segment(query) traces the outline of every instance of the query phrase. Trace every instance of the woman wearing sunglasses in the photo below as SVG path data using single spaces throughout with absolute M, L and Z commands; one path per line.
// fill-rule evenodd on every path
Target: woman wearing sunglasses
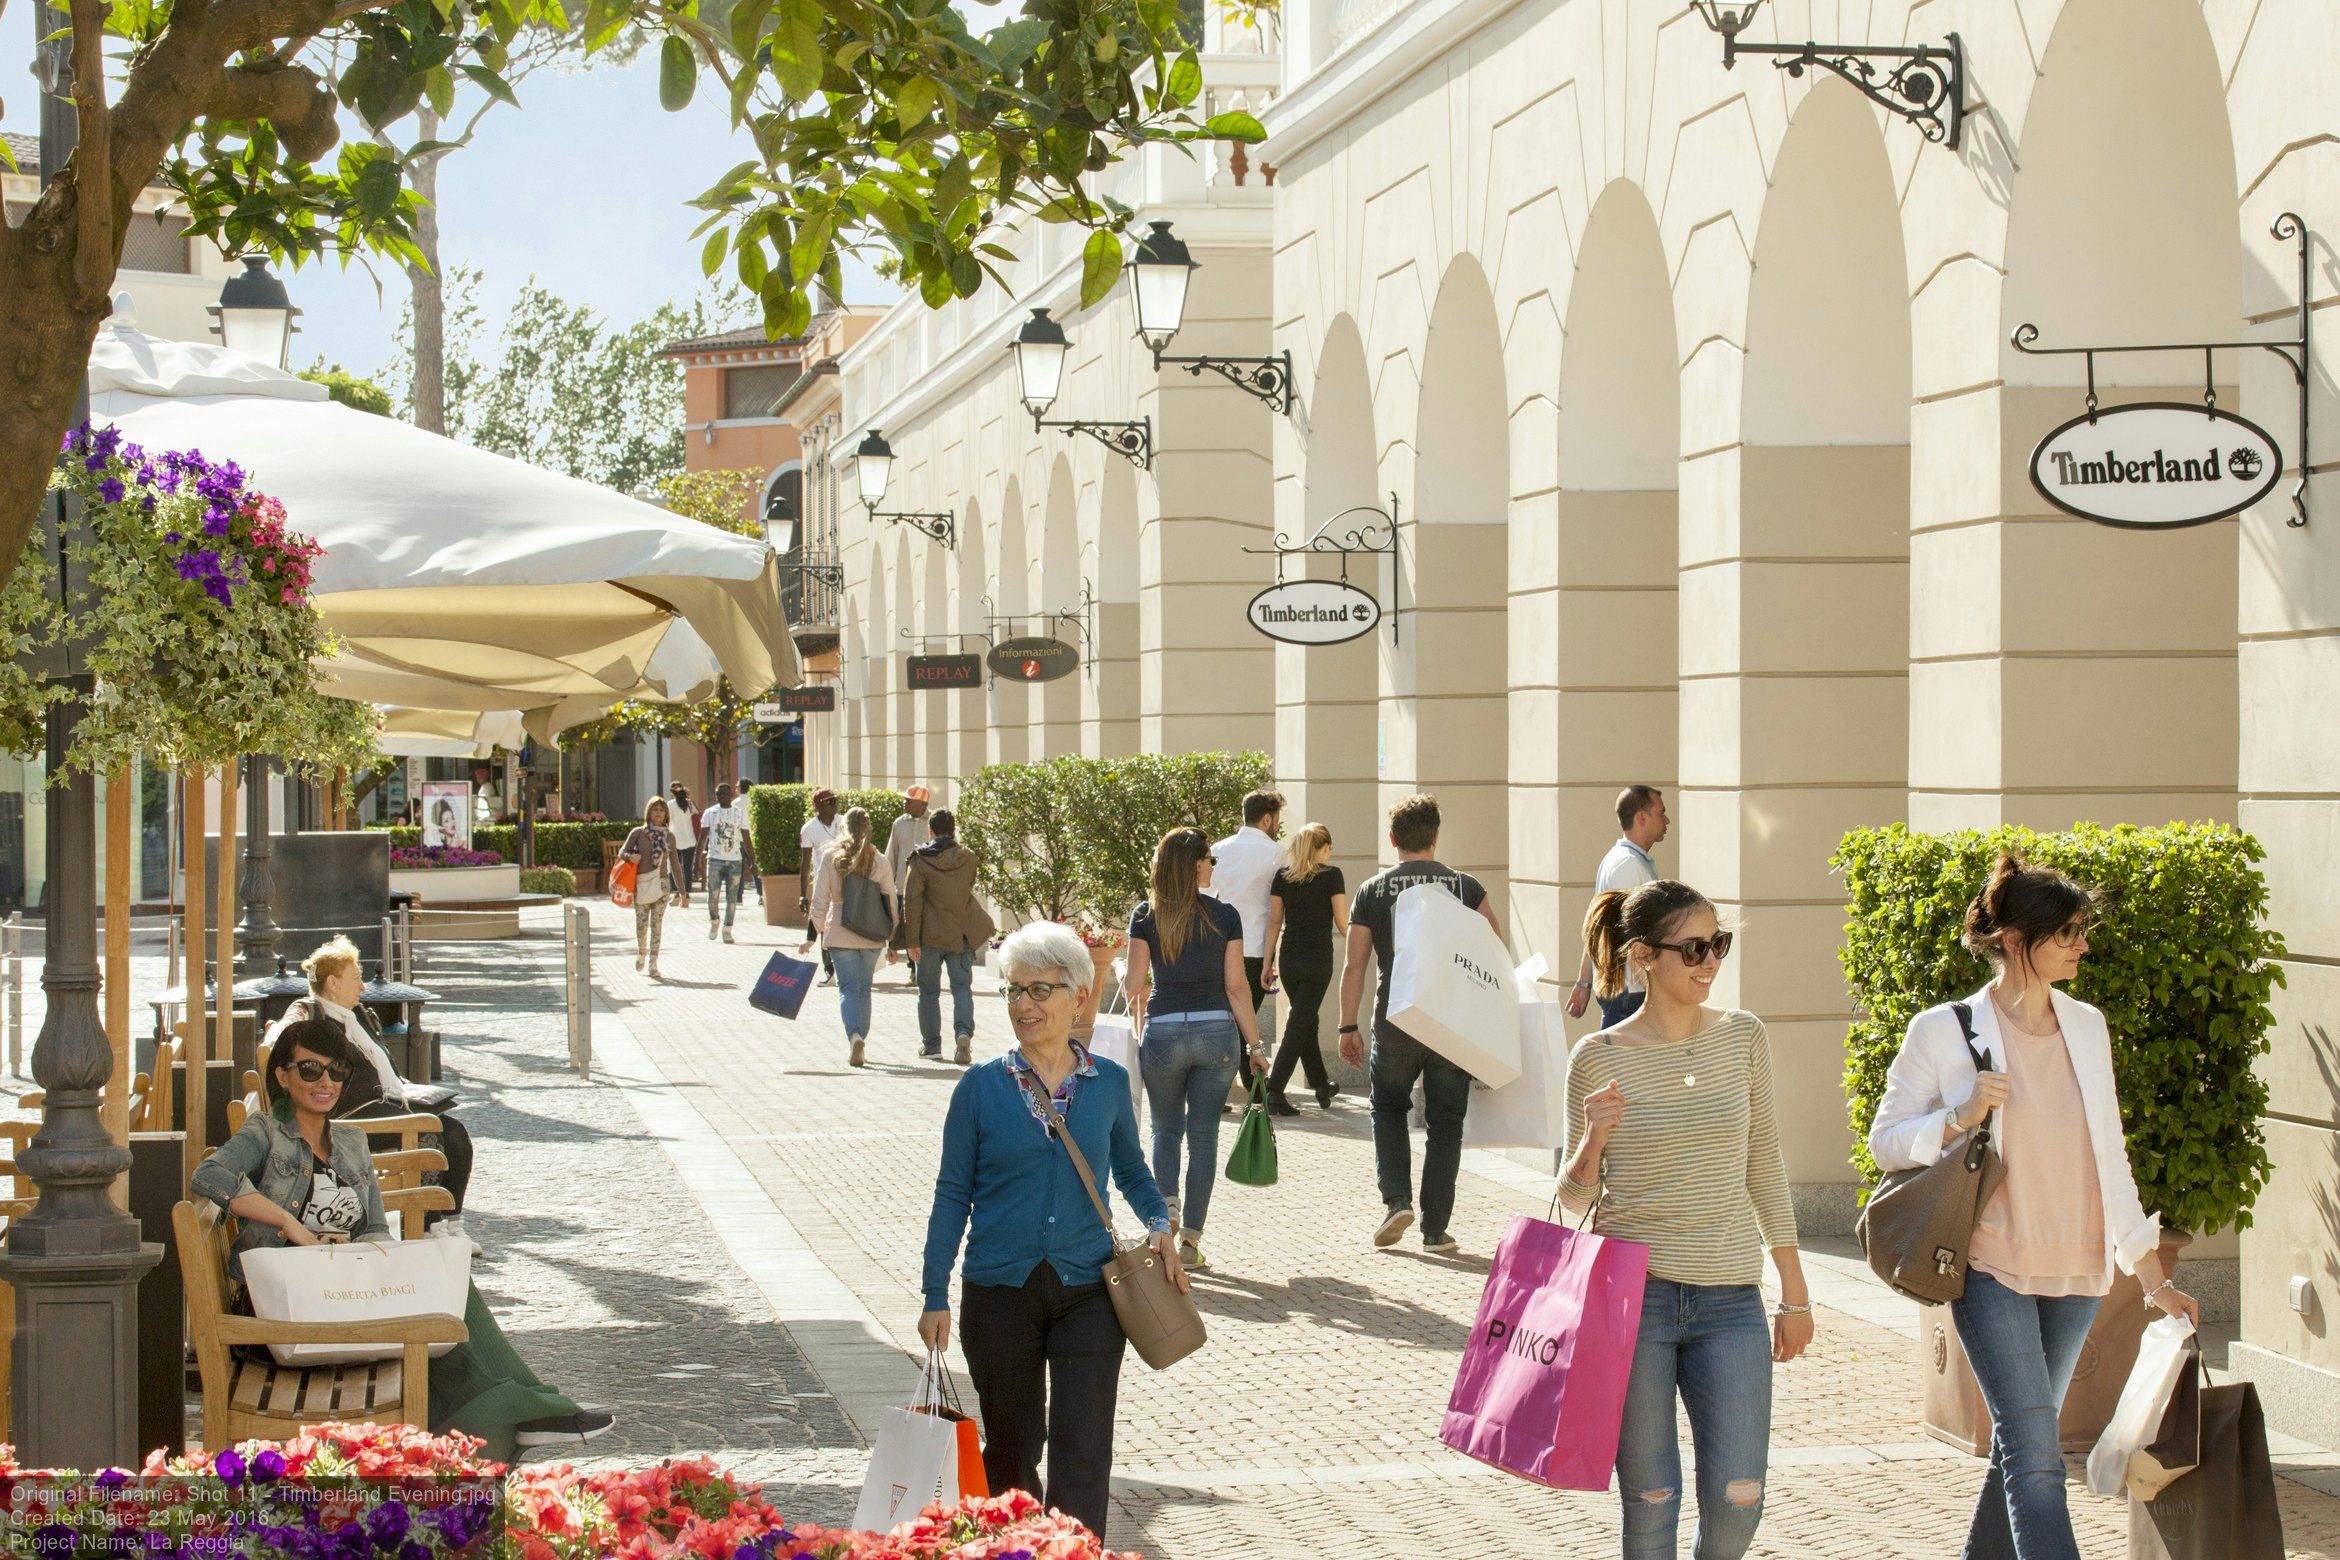
M 2032 1560 L 2077 1560 L 2057 1428 L 2062 1401 L 2115 1265 L 2139 1277 L 2149 1307 L 2198 1323 L 2198 1303 L 2175 1287 L 2160 1257 L 2158 1219 L 2143 1211 L 2128 1161 L 2106 1020 L 2100 1011 L 2055 989 L 2079 970 L 2095 906 L 2091 892 L 2064 875 L 2004 854 L 1966 914 L 1963 941 L 1994 964 L 1994 979 L 1964 1001 L 1972 1048 L 1955 1005 L 1938 1005 L 1911 1019 L 1867 1141 L 1881 1171 L 1931 1165 L 1995 1110 L 1994 1140 L 2007 1172 L 1973 1228 L 1965 1289 L 1951 1311 L 1995 1426 L 1991 1453 L 1964 1554 Z
M 1245 963 L 1242 922 L 1237 908 L 1209 895 L 1216 858 L 1210 839 L 1199 827 L 1169 830 L 1157 845 L 1151 868 L 1150 898 L 1137 906 L 1129 925 L 1124 988 L 1134 1013 L 1142 1009 L 1139 1064 L 1150 1107 L 1153 1176 L 1169 1200 L 1170 1217 L 1179 1227 L 1180 1257 L 1188 1271 L 1208 1266 L 1200 1242 L 1215 1182 L 1221 1114 L 1242 1054 L 1259 1070 L 1266 1070 Z M 1181 1145 L 1186 1155 L 1183 1202 L 1178 1197 Z
M 1579 1041 L 1570 1054 L 1567 1084 L 1569 1155 L 1559 1186 L 1560 1201 L 1574 1213 L 1591 1207 L 1595 1232 L 1648 1245 L 1649 1263 L 1616 1463 L 1626 1560 L 1673 1558 L 1682 1503 L 1676 1399 L 1687 1409 L 1698 1480 L 1696 1553 L 1703 1560 L 1739 1560 L 1753 1540 L 1765 1497 L 1773 1365 L 1797 1358 L 1813 1339 L 1813 1321 L 1774 1113 L 1772 1072 L 1765 1026 L 1751 1013 L 1711 1006 L 1707 998 L 1733 943 L 1706 897 L 1681 882 L 1661 880 L 1596 896 L 1583 928 L 1597 995 L 1609 999 L 1626 990 L 1628 968 L 1642 977 L 1647 1001 L 1620 1024 Z M 1777 1270 L 1780 1300 L 1768 1317 L 1760 1288 L 1766 1247 Z
M 288 1025 L 277 1037 L 266 1085 L 270 1108 L 249 1116 L 241 1130 L 201 1162 L 190 1181 L 191 1194 L 217 1204 L 239 1222 L 229 1256 L 229 1275 L 240 1283 L 242 1256 L 249 1250 L 340 1240 L 388 1241 L 392 1238 L 362 1125 L 332 1119 L 344 1087 L 363 1062 L 336 1022 L 312 1017 Z M 518 1357 L 474 1285 L 465 1308 L 469 1341 L 430 1361 L 431 1432 L 458 1430 L 486 1440 L 488 1457 L 511 1462 L 520 1450 L 536 1446 L 575 1446 L 611 1428 L 612 1414 L 582 1406 L 545 1386 Z
M 1102 1276 L 1113 1246 L 1069 1152 L 1056 1137 L 1058 1121 L 1076 1146 L 1109 1210 L 1112 1184 L 1148 1228 L 1168 1282 L 1187 1288 L 1174 1248 L 1170 1215 L 1140 1147 L 1128 1072 L 1071 1041 L 1073 1022 L 1095 977 L 1095 963 L 1081 937 L 1056 922 L 1036 922 L 1014 931 L 999 948 L 1015 1048 L 960 1075 L 949 1105 L 924 1254 L 920 1336 L 930 1350 L 946 1350 L 950 1340 L 949 1282 L 964 1237 L 961 1342 L 982 1415 L 985 1471 L 992 1490 L 1027 1489 L 1105 1536 L 1118 1380 L 1126 1340 Z M 1044 1490 L 1039 1467 L 1045 1449 L 1048 1467 Z

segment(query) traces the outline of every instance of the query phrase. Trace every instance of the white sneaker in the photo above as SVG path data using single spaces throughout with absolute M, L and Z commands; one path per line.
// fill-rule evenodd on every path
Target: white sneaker
M 864 1038 L 853 1036 L 850 1040 L 848 1066 L 859 1068 L 866 1066 L 866 1050 Z
M 719 930 L 718 923 L 710 919 L 709 928 L 709 941 L 716 940 Z
M 645 956 L 642 952 L 638 951 L 634 963 L 634 967 L 638 973 L 643 971 L 645 963 Z
M 728 927 L 723 928 L 722 937 L 722 941 L 727 944 L 734 943 L 736 940 L 732 928 Z
M 442 1220 L 430 1227 L 426 1234 L 432 1238 L 466 1241 L 469 1247 L 474 1258 L 484 1256 L 484 1251 L 477 1241 L 469 1236 L 460 1214 Z
M 648 964 L 647 974 L 650 979 L 662 982 L 663 978 L 654 959 Z

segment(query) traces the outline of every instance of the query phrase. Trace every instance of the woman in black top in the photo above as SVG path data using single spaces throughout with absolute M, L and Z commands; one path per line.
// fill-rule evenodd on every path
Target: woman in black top
M 1287 850 L 1287 863 L 1274 873 L 1266 938 L 1267 965 L 1263 980 L 1272 990 L 1278 983 L 1278 965 L 1287 999 L 1287 1022 L 1270 1077 L 1270 1110 L 1280 1116 L 1299 1114 L 1284 1093 L 1296 1064 L 1302 1068 L 1321 1109 L 1328 1110 L 1340 1087 L 1329 1078 L 1318 1041 L 1318 1011 L 1332 979 L 1335 938 L 1345 939 L 1348 929 L 1347 898 L 1341 869 L 1328 863 L 1333 844 L 1328 826 L 1312 821 L 1295 832 Z

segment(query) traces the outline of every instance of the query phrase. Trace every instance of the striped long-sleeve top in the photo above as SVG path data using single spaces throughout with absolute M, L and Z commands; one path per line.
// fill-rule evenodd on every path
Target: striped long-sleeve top
M 1614 1079 L 1627 1101 L 1622 1119 L 1608 1137 L 1600 1167 L 1601 1187 L 1579 1185 L 1562 1174 L 1561 1203 L 1575 1214 L 1600 1198 L 1593 1226 L 1598 1233 L 1647 1244 L 1651 1275 L 1698 1286 L 1760 1283 L 1765 1248 L 1796 1245 L 1797 1237 L 1774 1111 L 1772 1075 L 1765 1027 L 1753 1014 L 1732 1010 L 1686 1041 L 1626 1046 L 1587 1036 L 1570 1053 L 1567 1083 L 1567 1126 L 1571 1152 L 1585 1130 L 1584 1098 Z

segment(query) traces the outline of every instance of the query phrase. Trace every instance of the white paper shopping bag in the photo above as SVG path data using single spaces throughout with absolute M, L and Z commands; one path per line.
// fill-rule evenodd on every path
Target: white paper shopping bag
M 1517 981 L 1508 951 L 1488 921 L 1441 885 L 1426 882 L 1400 894 L 1393 912 L 1393 944 L 1388 1021 L 1494 1089 L 1512 1083 L 1521 1075 Z
M 241 1267 L 255 1317 L 303 1323 L 362 1323 L 420 1316 L 463 1317 L 467 1308 L 471 1260 L 469 1241 L 422 1239 L 254 1249 L 245 1252 Z M 278 1364 L 302 1367 L 398 1358 L 403 1350 L 397 1345 L 309 1343 L 269 1345 Z M 448 1353 L 454 1343 L 430 1344 L 433 1357 Z
M 1522 999 L 1519 1008 L 1521 1076 L 1513 1082 L 1498 1089 L 1475 1084 L 1470 1094 L 1463 1141 L 1470 1147 L 1558 1149 L 1565 1146 L 1565 1079 L 1568 1049 L 1561 1004 L 1535 999 L 1536 985 L 1548 965 L 1538 953 L 1514 973 Z
M 2190 1343 L 2194 1328 L 2181 1317 L 2161 1316 L 2145 1329 L 2135 1361 L 2110 1421 L 2087 1458 L 2087 1482 L 2093 1493 L 2109 1496 L 2122 1494 L 2132 1456 L 2153 1442 L 2179 1377 L 2193 1364 Z
M 1127 1015 L 1097 1017 L 1088 1045 L 1093 1055 L 1118 1062 L 1128 1073 L 1134 1120 L 1143 1121 L 1142 1083 L 1139 1069 L 1138 1048 L 1133 1020 Z
M 853 1519 L 854 1529 L 884 1533 L 916 1517 L 930 1502 L 956 1503 L 959 1497 L 957 1474 L 958 1440 L 955 1423 L 938 1416 L 901 1407 L 883 1409 L 868 1469 Z

